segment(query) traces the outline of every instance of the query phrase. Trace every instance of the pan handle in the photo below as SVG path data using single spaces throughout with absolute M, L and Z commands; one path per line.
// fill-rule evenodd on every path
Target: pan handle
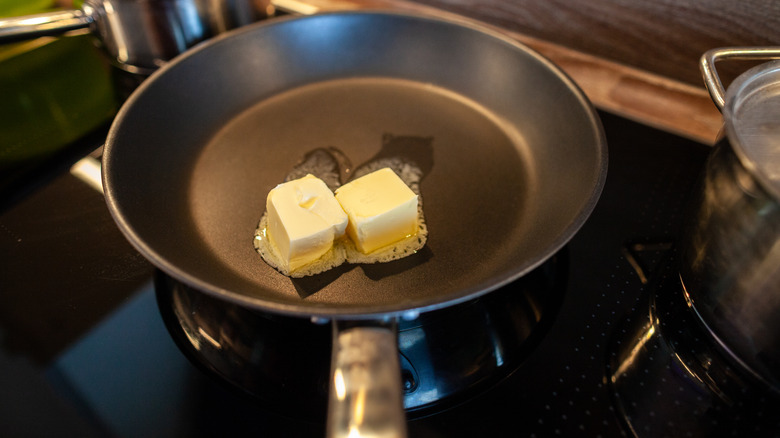
M 761 60 L 780 59 L 780 47 L 729 47 L 710 50 L 704 53 L 700 59 L 700 69 L 706 86 L 713 101 L 721 112 L 725 105 L 725 90 L 721 80 L 715 68 L 715 63 L 720 60 Z
M 361 437 L 406 437 L 406 422 L 403 408 L 401 378 L 397 340 L 396 321 L 384 322 L 358 323 L 351 321 L 343 321 L 333 320 L 333 346 L 327 422 L 327 437 L 332 438 Z
M 86 28 L 93 22 L 92 16 L 83 10 L 66 10 L 16 17 L 6 18 L 0 19 L 0 43 L 7 43 L 36 38 L 42 36 L 50 36 L 64 33 L 71 30 Z

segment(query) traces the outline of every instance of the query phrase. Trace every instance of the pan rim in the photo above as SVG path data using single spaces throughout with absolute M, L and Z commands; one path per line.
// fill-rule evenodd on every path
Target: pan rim
M 283 17 L 243 27 L 206 41 L 168 63 L 150 76 L 128 99 L 118 112 L 109 130 L 103 157 L 103 185 L 107 204 L 114 221 L 130 243 L 148 260 L 167 275 L 199 291 L 249 308 L 291 316 L 319 319 L 368 319 L 402 317 L 411 318 L 420 313 L 439 309 L 472 300 L 515 281 L 547 261 L 563 248 L 582 226 L 591 214 L 599 199 L 606 180 L 608 156 L 606 138 L 595 108 L 578 85 L 560 68 L 542 55 L 503 32 L 466 18 L 442 18 L 419 13 L 371 10 L 361 11 L 329 12 L 312 16 L 296 17 Z M 598 157 L 593 157 L 598 164 L 598 171 L 589 196 L 578 213 L 539 257 L 520 267 L 511 274 L 485 287 L 466 288 L 458 297 L 438 297 L 413 303 L 376 304 L 349 306 L 303 301 L 299 304 L 271 300 L 265 297 L 253 297 L 218 287 L 180 268 L 152 248 L 129 223 L 116 199 L 110 173 L 112 145 L 123 120 L 134 104 L 157 79 L 193 56 L 232 37 L 262 27 L 278 26 L 288 21 L 314 19 L 324 16 L 349 16 L 368 15 L 394 16 L 461 26 L 499 40 L 534 58 L 559 79 L 577 100 L 594 130 L 593 139 L 598 146 Z

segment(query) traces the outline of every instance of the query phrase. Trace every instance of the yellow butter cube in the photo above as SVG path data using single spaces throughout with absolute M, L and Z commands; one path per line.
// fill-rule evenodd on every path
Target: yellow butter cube
M 334 240 L 344 235 L 347 224 L 347 217 L 331 191 L 322 180 L 310 174 L 302 178 L 281 184 L 269 192 L 266 203 L 268 225 L 267 229 L 270 242 L 276 249 L 285 268 L 290 272 L 317 259 L 326 253 L 333 245 Z
M 367 254 L 417 233 L 418 197 L 391 168 L 383 168 L 352 181 L 337 189 L 335 194 L 336 199 L 348 216 L 347 234 L 355 244 L 358 250 Z

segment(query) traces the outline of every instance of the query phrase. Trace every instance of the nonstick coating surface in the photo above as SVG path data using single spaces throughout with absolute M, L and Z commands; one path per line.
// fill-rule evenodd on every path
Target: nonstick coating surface
M 281 20 L 248 27 L 209 42 L 174 61 L 144 83 L 120 111 L 104 148 L 104 183 L 109 208 L 126 237 L 159 268 L 198 289 L 251 307 L 303 316 L 363 317 L 434 309 L 470 299 L 505 284 L 539 265 L 566 243 L 584 222 L 597 200 L 606 175 L 606 145 L 597 116 L 576 86 L 550 63 L 510 39 L 474 26 L 409 15 L 370 13 L 344 13 Z M 358 166 L 389 150 L 402 150 L 427 171 L 420 185 L 430 238 L 422 252 L 396 262 L 372 265 L 348 265 L 311 277 L 290 280 L 265 264 L 252 246 L 253 232 L 264 210 L 265 197 L 310 150 L 334 146 Z

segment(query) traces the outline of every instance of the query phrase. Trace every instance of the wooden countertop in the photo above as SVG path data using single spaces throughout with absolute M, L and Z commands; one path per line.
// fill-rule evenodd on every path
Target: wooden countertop
M 722 123 L 721 115 L 716 108 L 704 87 L 698 87 L 627 66 L 548 42 L 481 22 L 485 26 L 502 31 L 542 54 L 562 68 L 583 90 L 597 108 L 706 144 L 713 144 Z M 373 9 L 411 11 L 445 17 L 469 18 L 406 0 L 274 0 L 273 4 L 280 9 L 303 14 L 343 10 Z

